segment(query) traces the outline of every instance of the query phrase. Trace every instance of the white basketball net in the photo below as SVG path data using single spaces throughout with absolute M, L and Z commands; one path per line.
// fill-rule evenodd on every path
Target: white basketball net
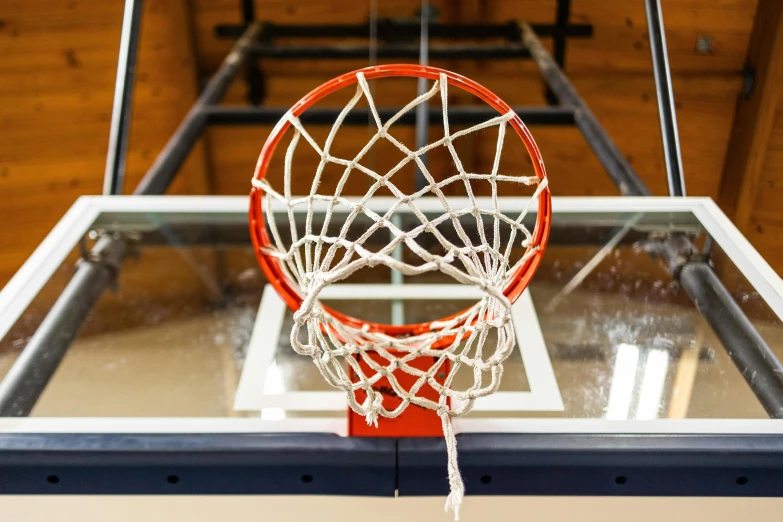
M 296 353 L 310 356 L 328 383 L 345 391 L 350 407 L 377 427 L 378 416 L 396 418 L 411 404 L 436 411 L 441 419 L 448 450 L 448 474 L 451 491 L 446 506 L 458 516 L 464 488 L 457 464 L 456 443 L 449 418 L 470 412 L 476 399 L 493 393 L 499 387 L 503 362 L 513 350 L 515 337 L 511 317 L 511 304 L 502 292 L 517 268 L 537 252 L 530 232 L 522 223 L 534 200 L 546 187 L 546 179 L 499 174 L 498 170 L 507 124 L 515 115 L 511 111 L 459 132 L 450 133 L 447 106 L 448 80 L 443 73 L 429 91 L 413 100 L 385 123 L 381 122 L 365 76 L 358 72 L 358 86 L 354 96 L 338 116 L 322 148 L 290 112 L 284 117 L 294 128 L 294 135 L 286 151 L 283 193 L 274 190 L 265 179 L 253 179 L 253 185 L 265 193 L 266 223 L 276 245 L 266 253 L 277 258 L 283 271 L 304 300 L 295 315 L 290 341 Z M 453 277 L 459 283 L 476 286 L 485 293 L 481 300 L 459 316 L 433 324 L 427 333 L 400 338 L 345 325 L 325 311 L 319 303 L 319 295 L 325 286 L 343 280 L 360 269 L 381 264 L 410 277 L 436 270 Z M 388 130 L 404 114 L 439 93 L 442 102 L 444 137 L 414 152 L 392 136 Z M 378 130 L 352 161 L 330 155 L 330 147 L 344 119 L 362 97 L 366 99 Z M 498 129 L 496 153 L 491 173 L 466 173 L 453 145 L 455 138 L 493 127 Z M 294 152 L 302 136 L 321 157 L 309 196 L 294 198 L 291 193 L 292 163 Z M 498 181 L 537 186 L 515 220 L 501 213 L 498 206 Z M 406 157 L 386 173 L 375 172 L 360 163 L 376 142 L 385 139 L 398 148 Z M 420 156 L 437 147 L 447 147 L 457 173 L 441 181 L 435 181 Z M 391 180 L 396 173 L 413 161 L 427 180 L 427 186 L 412 194 L 403 193 Z M 341 194 L 351 174 L 367 175 L 374 182 L 366 195 L 353 202 Z M 333 195 L 317 194 L 323 171 L 328 162 L 345 167 Z M 381 187 L 386 187 L 398 199 L 382 216 L 365 206 Z M 449 184 L 462 182 L 471 204 L 464 208 L 452 208 L 442 189 Z M 274 199 L 287 207 L 291 238 L 290 244 L 283 243 L 272 209 Z M 372 387 L 385 377 L 403 402 L 394 410 L 384 408 L 382 395 Z M 426 195 L 435 196 L 443 207 L 443 214 L 430 220 L 416 207 L 416 200 Z M 421 223 L 405 232 L 393 223 L 392 214 L 405 204 Z M 492 192 L 490 209 L 479 207 L 470 184 L 480 181 L 489 182 Z M 341 205 L 349 209 L 338 236 L 326 235 L 334 208 Z M 360 214 L 370 218 L 373 224 L 356 240 L 347 239 L 348 228 Z M 391 241 L 378 251 L 370 251 L 363 243 L 381 229 L 389 230 Z M 451 387 L 458 370 L 464 366 L 472 369 L 473 384 L 462 391 Z M 412 265 L 392 256 L 394 249 L 403 243 L 422 260 L 422 264 Z M 442 253 L 435 255 L 415 242 L 421 234 L 432 234 L 442 247 Z M 324 223 L 320 230 L 313 230 L 313 208 L 316 201 L 326 205 Z M 298 236 L 294 212 L 296 207 L 307 207 L 304 236 Z M 475 218 L 479 237 L 469 237 L 459 220 L 463 216 Z M 438 230 L 439 225 L 450 222 L 462 244 L 453 244 Z M 408 365 L 412 360 L 423 356 L 436 358 L 426 372 Z M 401 386 L 393 373 L 402 371 L 417 378 L 409 390 Z M 425 383 L 438 392 L 438 402 L 416 395 Z M 513 246 L 525 247 L 525 254 L 512 263 L 511 255 Z M 510 229 L 509 239 L 501 246 L 501 226 Z M 434 377 L 448 367 L 443 385 Z M 485 234 L 484 220 L 491 222 L 493 234 Z M 371 351 L 382 356 L 383 364 L 368 356 Z M 307 342 L 300 341 L 300 329 L 306 328 Z M 372 370 L 368 375 L 360 366 L 359 358 Z M 361 389 L 367 398 L 360 402 L 355 395 Z

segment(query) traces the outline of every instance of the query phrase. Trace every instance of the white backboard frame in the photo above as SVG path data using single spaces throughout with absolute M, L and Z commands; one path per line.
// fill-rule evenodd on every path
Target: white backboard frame
M 98 223 L 102 226 L 115 223 L 119 229 L 124 225 L 118 217 L 124 214 L 144 214 L 175 215 L 179 213 L 197 214 L 208 219 L 213 214 L 247 214 L 247 198 L 243 196 L 86 196 L 79 198 L 0 293 L 0 338 L 4 337 L 82 237 Z M 779 319 L 783 322 L 783 281 L 711 199 L 690 197 L 554 197 L 553 202 L 554 220 L 576 213 L 661 213 L 692 212 Z M 117 433 L 121 432 L 152 433 L 327 432 L 344 435 L 346 422 L 333 418 L 287 418 L 276 422 L 257 418 L 203 419 L 156 418 L 26 418 L 22 419 L 0 419 L 0 432 L 29 433 Z M 455 419 L 454 426 L 456 432 L 557 433 L 718 433 L 755 434 L 783 433 L 783 420 L 725 419 L 696 419 L 640 421 L 610 421 L 603 419 L 468 419 Z M 501 211 L 518 209 L 520 199 L 501 198 Z M 423 199 L 416 203 L 423 212 L 439 203 Z M 390 203 L 379 197 L 372 205 L 374 210 L 381 210 Z
M 347 411 L 348 404 L 344 391 L 313 392 L 309 391 L 292 391 L 275 394 L 265 393 L 266 377 L 278 347 L 286 306 L 272 286 L 268 285 L 264 290 L 234 402 L 234 409 L 238 411 L 261 411 L 267 408 L 276 408 L 286 411 Z M 474 411 L 564 411 L 564 405 L 530 294 L 526 290 L 512 306 L 512 316 L 519 350 L 529 385 L 529 391 L 499 391 L 475 401 Z M 464 285 L 370 285 L 336 284 L 325 288 L 320 297 L 325 300 L 360 300 L 369 298 L 387 300 L 400 299 L 435 300 L 439 299 L 464 300 L 479 300 L 482 294 L 478 289 Z

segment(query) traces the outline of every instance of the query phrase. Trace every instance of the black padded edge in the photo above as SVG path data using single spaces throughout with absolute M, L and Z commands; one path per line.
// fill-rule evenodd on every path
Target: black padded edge
M 465 434 L 457 437 L 459 465 L 468 495 L 707 496 L 783 496 L 783 435 L 659 435 L 517 434 Z M 398 444 L 398 495 L 444 495 L 448 493 L 445 444 L 442 439 L 401 439 Z
M 346 438 L 331 434 L 305 434 L 0 434 L 0 494 L 309 494 L 393 496 L 395 492 L 396 443 L 394 439 L 372 438 Z

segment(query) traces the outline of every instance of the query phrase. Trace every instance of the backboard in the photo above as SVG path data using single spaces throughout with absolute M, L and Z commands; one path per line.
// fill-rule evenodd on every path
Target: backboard
M 293 316 L 260 271 L 249 240 L 245 197 L 83 197 L 74 205 L 0 295 L 0 377 L 25 362 L 24 350 L 70 279 L 81 249 L 108 235 L 128 245 L 114 288 L 102 295 L 28 416 L 0 419 L 0 460 L 43 451 L 49 460 L 31 461 L 14 470 L 13 492 L 55 492 L 39 476 L 48 465 L 78 467 L 79 481 L 58 481 L 59 492 L 126 492 L 168 492 L 175 482 L 180 492 L 247 493 L 442 494 L 446 488 L 442 439 L 371 439 L 347 437 L 347 404 L 341 393 L 329 388 L 309 359 L 295 354 L 287 341 Z M 716 273 L 779 360 L 783 357 L 783 283 L 710 199 L 695 198 L 560 198 L 555 198 L 552 234 L 543 265 L 512 312 L 518 341 L 497 394 L 480 400 L 469 416 L 453 419 L 469 494 L 781 494 L 781 480 L 747 480 L 748 473 L 777 478 L 773 463 L 783 455 L 783 421 L 770 419 L 752 376 L 743 371 L 655 254 L 659 239 L 683 234 L 713 259 Z M 477 298 L 476 290 L 432 274 L 421 280 L 398 280 L 382 270 L 331 286 L 323 297 L 333 308 L 380 322 L 431 320 L 460 310 Z M 662 480 L 662 474 L 689 467 L 682 481 Z M 520 202 L 506 197 L 500 207 L 512 210 Z M 431 201 L 418 204 L 425 214 Z

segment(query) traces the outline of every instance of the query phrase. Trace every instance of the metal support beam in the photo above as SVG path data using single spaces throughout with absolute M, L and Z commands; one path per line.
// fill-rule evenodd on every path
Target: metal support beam
M 672 234 L 663 241 L 648 242 L 646 249 L 652 257 L 661 257 L 667 265 L 668 270 L 679 283 L 711 328 L 769 415 L 774 418 L 783 418 L 783 367 L 753 325 L 733 299 L 710 265 L 702 260 L 703 256 L 684 234 Z
M 186 116 L 135 190 L 134 195 L 149 195 L 164 194 L 206 126 L 208 117 L 205 109 L 221 100 L 243 63 L 253 42 L 258 38 L 260 31 L 259 27 L 254 25 L 248 28 L 224 60 L 217 72 L 210 80 L 196 102 Z
M 431 52 L 429 40 L 429 29 L 431 14 L 428 0 L 422 0 L 420 19 L 420 37 L 418 53 L 418 64 L 428 66 Z M 417 151 L 423 148 L 428 144 L 429 125 L 431 121 L 428 101 L 424 100 L 415 107 L 415 144 Z M 415 183 L 416 190 L 423 189 L 427 184 L 424 174 L 418 164 L 416 164 Z M 418 78 L 417 85 L 417 96 L 423 96 L 428 91 L 428 81 L 424 78 Z M 400 273 L 392 269 L 393 282 L 402 283 Z M 425 169 L 427 168 L 429 155 L 425 152 L 420 158 Z M 401 258 L 403 249 L 397 248 L 394 253 Z M 393 305 L 393 312 L 396 305 L 402 305 L 396 301 Z M 399 276 L 400 281 L 393 281 Z M 400 321 L 394 324 L 404 324 Z
M 209 125 L 275 125 L 288 110 L 286 108 L 213 106 L 205 109 Z M 523 107 L 513 108 L 526 125 L 575 125 L 574 110 L 566 107 Z M 496 116 L 497 112 L 488 106 L 457 106 L 449 109 L 449 122 L 454 125 L 475 125 Z M 333 125 L 341 109 L 337 108 L 310 108 L 299 117 L 304 124 L 317 125 Z M 370 116 L 367 109 L 354 109 L 345 118 L 342 125 L 357 125 L 366 126 Z M 429 123 L 436 124 L 442 121 L 442 113 L 440 108 L 428 110 Z M 386 121 L 399 111 L 399 108 L 379 108 L 378 113 L 382 120 Z M 415 112 L 407 112 L 396 123 L 402 125 L 415 125 Z
M 263 72 L 258 61 L 253 60 L 246 63 L 245 78 L 247 86 L 247 92 L 246 97 L 249 103 L 253 105 L 260 105 L 265 97 L 265 84 Z M 255 23 L 255 11 L 254 0 L 240 0 L 241 3 L 242 17 L 245 29 Z
M 240 0 L 241 4 L 242 13 L 243 21 L 246 27 L 255 22 L 255 9 L 253 0 Z
M 663 144 L 663 148 L 669 191 L 669 196 L 682 196 L 686 195 L 679 138 L 671 77 L 660 0 L 645 0 L 646 13 L 659 112 Z
M 176 237 L 178 247 L 245 248 L 251 241 L 249 230 L 246 222 L 237 223 L 188 224 L 166 225 L 166 229 L 159 229 L 134 233 L 134 245 L 141 249 L 152 247 L 172 247 L 172 237 Z M 554 223 L 547 245 L 563 247 L 586 246 L 593 247 L 611 235 L 617 235 L 617 229 L 612 227 L 587 225 L 577 226 L 572 222 L 558 226 Z M 650 238 L 647 232 L 636 230 L 630 230 L 617 241 L 617 246 L 632 247 Z M 354 223 L 348 232 L 362 234 L 363 223 Z M 451 242 L 460 240 L 456 233 L 444 231 L 444 236 Z M 469 234 L 477 234 L 476 227 L 466 223 L 464 229 Z M 501 241 L 509 241 L 508 232 L 503 232 L 500 237 Z M 284 230 L 280 232 L 284 240 L 290 239 Z M 314 220 L 314 226 L 323 226 L 322 221 Z
M 778 419 L 783 418 L 783 366 L 724 287 L 711 267 L 702 261 L 685 265 L 681 270 L 679 279 L 680 284 L 709 324 L 748 384 L 770 417 Z
M 370 37 L 369 24 L 327 24 L 285 25 L 268 23 L 263 25 L 263 33 L 271 38 L 338 38 L 343 39 L 352 38 L 365 39 Z M 430 24 L 429 33 L 430 38 L 437 39 L 441 38 L 470 40 L 488 38 L 504 38 L 510 41 L 518 39 L 519 28 L 516 22 L 508 22 L 503 24 Z M 388 18 L 377 20 L 378 39 L 384 41 L 414 40 L 418 38 L 420 29 L 418 21 L 393 20 Z M 554 24 L 530 24 L 539 37 L 554 37 L 562 34 L 568 38 L 590 38 L 593 34 L 593 27 L 589 24 L 568 24 L 561 28 Z M 215 32 L 219 38 L 236 38 L 242 34 L 244 26 L 238 24 L 216 25 Z
M 259 58 L 292 60 L 301 59 L 367 59 L 370 54 L 370 46 L 363 45 L 357 46 L 335 45 L 322 46 L 316 45 L 280 45 L 256 43 L 251 48 L 252 55 Z M 456 44 L 430 47 L 430 59 L 520 59 L 529 58 L 530 54 L 525 47 L 513 44 L 497 45 Z M 376 49 L 376 57 L 382 59 L 419 59 L 419 46 L 413 45 L 387 44 Z
M 81 261 L 75 274 L 0 384 L 0 416 L 27 416 L 32 410 L 93 307 L 103 293 L 104 289 L 113 282 L 126 251 L 126 245 L 123 240 L 104 235 L 96 244 L 89 259 Z
M 553 37 L 553 57 L 560 68 L 564 70 L 565 64 L 565 55 L 567 38 L 565 34 L 565 28 L 567 27 L 570 15 L 571 0 L 558 0 L 557 3 L 555 24 L 558 31 Z M 548 105 L 556 105 L 558 102 L 557 97 L 548 85 L 544 92 Z
M 130 133 L 131 113 L 139 37 L 141 29 L 143 0 L 126 0 L 121 33 L 119 54 L 109 139 L 104 179 L 103 190 L 103 195 L 117 195 L 123 193 L 127 151 Z
M 576 123 L 593 151 L 622 195 L 643 196 L 651 195 L 650 190 L 645 185 L 581 98 L 558 65 L 545 49 L 536 35 L 529 25 L 523 23 L 521 27 L 523 44 L 529 49 L 532 57 L 537 64 L 547 84 L 557 96 L 561 104 L 574 110 Z
M 558 0 L 557 4 L 555 25 L 558 31 L 553 35 L 553 54 L 556 62 L 562 69 L 565 64 L 566 38 L 565 29 L 568 25 L 570 14 L 571 0 Z

